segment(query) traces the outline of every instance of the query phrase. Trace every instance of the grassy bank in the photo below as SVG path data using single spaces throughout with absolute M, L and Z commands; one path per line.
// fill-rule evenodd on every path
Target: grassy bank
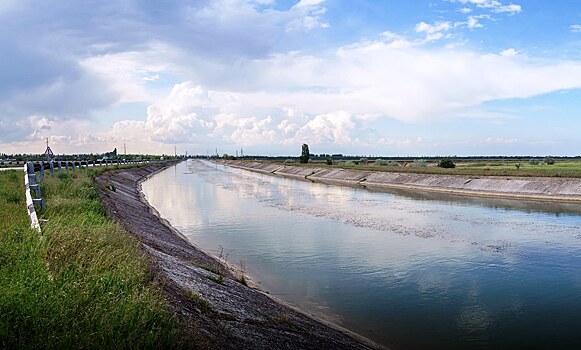
M 38 233 L 30 229 L 25 205 L 23 178 L 20 171 L 0 172 L 0 348 L 181 348 L 193 345 L 180 331 L 177 322 L 166 308 L 162 293 L 151 278 L 145 257 L 139 249 L 138 242 L 120 227 L 107 219 L 92 179 L 101 168 L 48 179 L 41 185 L 48 210 L 41 216 L 44 238 L 40 239 Z

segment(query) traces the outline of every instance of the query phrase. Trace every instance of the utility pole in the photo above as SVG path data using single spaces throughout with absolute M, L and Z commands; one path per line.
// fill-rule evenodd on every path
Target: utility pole
M 126 145 L 124 142 L 124 155 L 126 156 L 127 155 L 126 151 L 127 147 L 126 149 Z
M 178 146 L 174 145 L 174 157 L 177 158 L 177 147 Z

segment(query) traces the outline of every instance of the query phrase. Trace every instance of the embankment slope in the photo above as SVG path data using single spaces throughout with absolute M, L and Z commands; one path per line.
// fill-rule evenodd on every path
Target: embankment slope
M 152 272 L 161 283 L 171 307 L 184 326 L 196 333 L 200 348 L 217 349 L 366 349 L 377 346 L 363 338 L 317 320 L 273 298 L 262 291 L 248 287 L 237 281 L 238 274 L 216 258 L 198 248 L 169 226 L 144 200 L 140 190 L 140 182 L 169 165 L 153 164 L 144 167 L 107 172 L 96 179 L 101 198 L 112 218 L 120 223 L 140 241 L 144 250 L 151 259 Z
M 244 161 L 225 161 L 224 164 L 230 166 L 258 172 L 290 177 L 316 182 L 364 187 L 371 189 L 404 189 L 478 196 L 568 202 L 581 202 L 581 178 L 533 177 L 467 176 L 461 175 L 443 175 L 370 171 L 335 168 L 288 166 L 267 163 Z

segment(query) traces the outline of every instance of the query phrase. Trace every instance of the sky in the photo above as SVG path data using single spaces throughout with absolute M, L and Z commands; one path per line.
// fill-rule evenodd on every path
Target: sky
M 411 1 L 373 0 L 129 0 L 101 1 L 58 0 L 46 2 L 27 0 L 1 0 L 0 13 L 0 153 L 43 153 L 47 137 L 54 153 L 102 153 L 116 148 L 121 152 L 163 154 L 234 154 L 242 149 L 246 155 L 299 155 L 303 142 L 308 144 L 312 153 L 337 153 L 372 156 L 503 155 L 581 155 L 581 2 L 569 0 L 417 0 Z

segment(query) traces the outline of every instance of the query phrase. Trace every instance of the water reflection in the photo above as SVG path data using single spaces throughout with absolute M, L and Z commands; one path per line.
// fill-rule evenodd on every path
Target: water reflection
M 232 263 L 244 261 L 249 273 L 261 281 L 264 288 L 286 300 L 328 317 L 389 346 L 412 348 L 508 348 L 518 345 L 537 347 L 553 335 L 552 345 L 570 346 L 581 344 L 575 325 L 581 324 L 581 269 L 581 219 L 579 206 L 463 197 L 405 191 L 373 192 L 353 188 L 330 186 L 254 173 L 197 161 L 190 161 L 157 175 L 142 185 L 147 199 L 177 228 L 197 244 L 217 254 L 222 248 Z

